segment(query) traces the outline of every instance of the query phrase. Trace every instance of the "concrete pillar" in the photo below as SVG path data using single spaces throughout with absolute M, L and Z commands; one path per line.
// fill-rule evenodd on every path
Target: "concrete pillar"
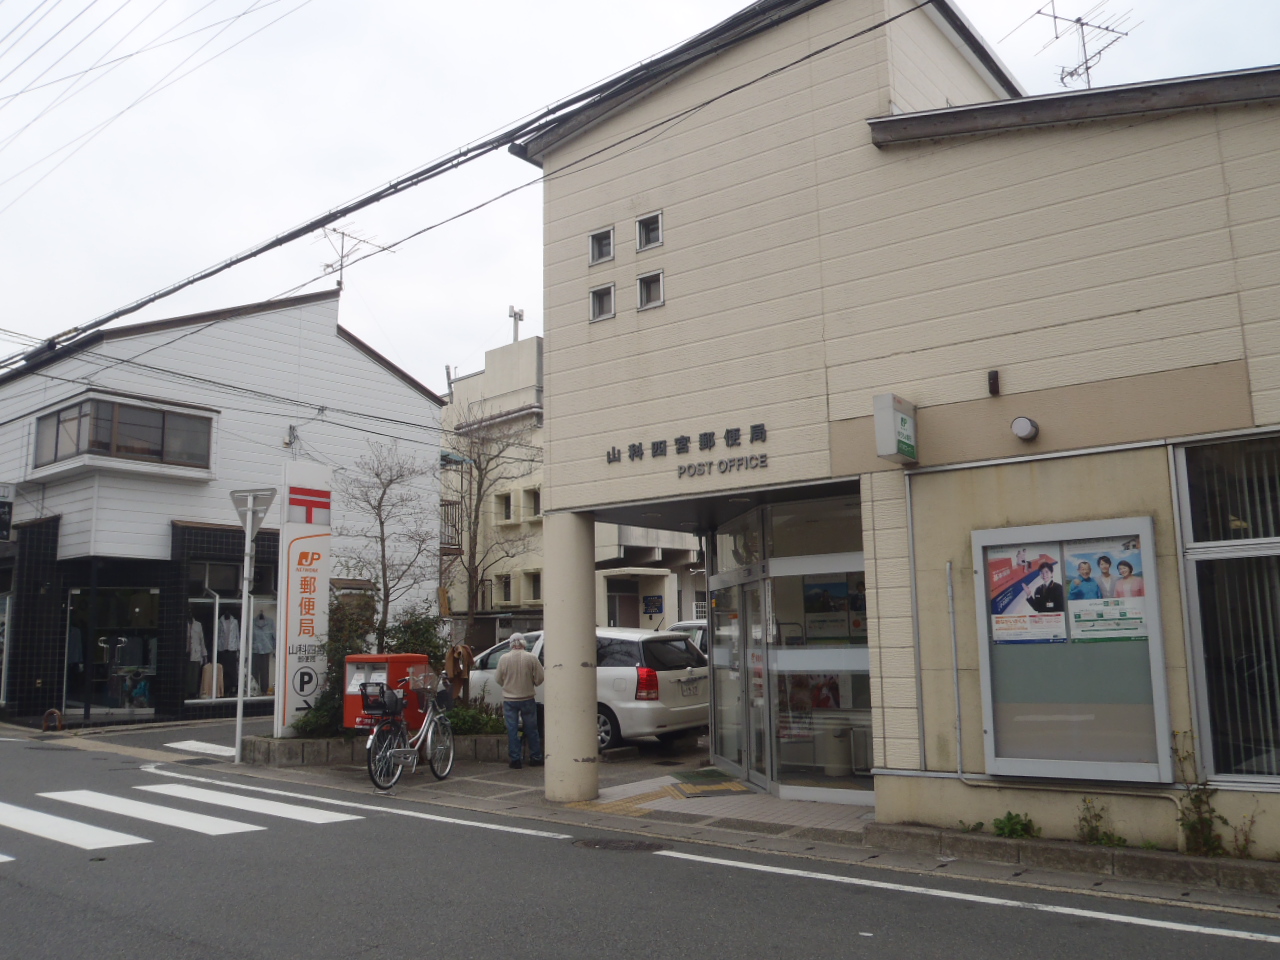
M 594 515 L 587 513 L 553 513 L 546 516 L 543 525 L 544 617 L 545 641 L 545 724 L 546 740 L 545 797 L 556 802 L 594 800 L 598 795 L 598 746 L 596 716 L 595 567 Z

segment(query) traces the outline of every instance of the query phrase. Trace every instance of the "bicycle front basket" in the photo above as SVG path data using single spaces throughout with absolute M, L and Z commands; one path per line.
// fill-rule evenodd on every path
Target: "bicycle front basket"
M 394 717 L 403 711 L 403 701 L 394 690 L 388 687 L 385 683 L 360 683 L 363 713 L 374 716 Z

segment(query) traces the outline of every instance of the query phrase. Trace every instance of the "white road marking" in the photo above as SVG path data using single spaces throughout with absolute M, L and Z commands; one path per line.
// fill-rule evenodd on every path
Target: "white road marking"
M 165 744 L 164 746 L 174 749 L 190 752 L 204 753 L 224 757 L 234 757 L 236 752 L 234 747 L 227 746 L 194 740 L 187 740 Z
M 25 738 L 20 738 L 0 737 L 0 741 L 9 742 L 24 742 Z
M 363 819 L 359 816 L 292 804 L 178 784 L 143 785 L 135 788 L 165 795 L 228 807 L 247 812 L 253 812 L 316 824 Z
M 259 826 L 110 795 L 87 790 L 42 793 L 40 796 L 103 811 L 197 832 L 211 836 L 217 836 L 262 830 L 267 828 Z
M 0 802 L 0 826 L 5 827 L 88 850 L 149 843 L 146 839 L 93 826 L 76 821 Z
M 1250 941 L 1280 944 L 1280 936 L 1166 921 L 1067 907 L 872 880 L 703 856 L 672 851 L 658 851 L 655 855 L 701 863 L 794 877 L 819 880 L 862 887 L 921 895 L 993 906 L 1001 906 L 1187 933 L 1194 933 Z
M 5 862 L 10 862 L 14 860 L 14 858 L 8 855 L 0 854 L 0 863 Z
M 194 782 L 213 784 L 221 787 L 258 792 L 273 795 L 324 803 L 354 809 L 358 809 L 437 822 L 528 836 L 560 840 L 574 839 L 571 835 L 511 826 L 481 822 L 389 807 L 332 799 L 244 784 L 234 783 L 159 769 L 160 764 L 142 764 L 141 771 L 149 773 Z

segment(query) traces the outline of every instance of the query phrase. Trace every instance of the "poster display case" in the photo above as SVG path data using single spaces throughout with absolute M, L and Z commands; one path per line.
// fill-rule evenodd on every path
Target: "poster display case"
M 1171 783 L 1170 733 L 1153 525 L 1148 517 L 973 531 L 972 536 L 987 771 L 992 774 Z

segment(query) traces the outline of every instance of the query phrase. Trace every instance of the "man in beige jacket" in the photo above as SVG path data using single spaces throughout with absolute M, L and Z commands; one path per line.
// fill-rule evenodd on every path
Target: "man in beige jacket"
M 536 656 L 527 651 L 523 635 L 516 633 L 510 637 L 510 650 L 499 659 L 496 674 L 496 681 L 502 689 L 504 698 L 504 716 L 508 733 L 509 767 L 518 770 L 522 767 L 521 746 L 518 735 L 518 723 L 523 718 L 525 736 L 530 748 L 530 767 L 540 767 L 544 764 L 541 740 L 538 728 L 534 688 L 544 683 L 544 671 Z

